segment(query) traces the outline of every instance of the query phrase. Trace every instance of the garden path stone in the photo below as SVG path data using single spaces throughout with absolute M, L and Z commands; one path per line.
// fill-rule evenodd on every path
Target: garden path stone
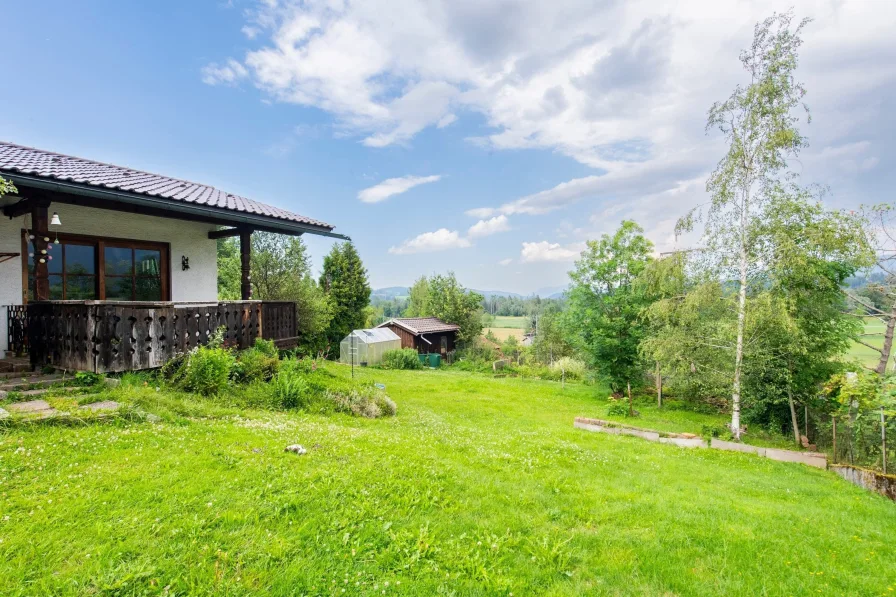
M 7 418 L 11 415 L 5 409 L 1 408 L 0 409 L 0 420 L 2 420 Z
M 56 412 L 45 400 L 33 400 L 31 401 L 13 403 L 6 406 L 7 410 L 14 413 L 25 414 L 29 414 L 47 412 Z
M 80 406 L 80 409 L 86 409 L 96 411 L 108 411 L 117 410 L 119 407 L 119 403 L 109 400 L 92 403 Z

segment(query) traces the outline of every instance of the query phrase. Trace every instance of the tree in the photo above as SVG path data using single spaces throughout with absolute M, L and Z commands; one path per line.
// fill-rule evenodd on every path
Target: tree
M 409 291 L 408 303 L 404 313 L 405 317 L 420 317 L 430 315 L 430 294 L 429 281 L 425 276 L 421 276 L 412 286 Z
M 793 15 L 789 12 L 775 15 L 756 25 L 752 46 L 741 53 L 740 60 L 750 77 L 750 84 L 745 87 L 738 85 L 727 100 L 715 103 L 708 112 L 707 131 L 716 128 L 722 132 L 728 144 L 728 150 L 708 180 L 707 189 L 711 196 L 704 237 L 708 251 L 722 271 L 732 273 L 738 288 L 736 342 L 732 388 L 732 432 L 736 438 L 740 437 L 741 392 L 748 285 L 752 274 L 765 263 L 754 247 L 754 230 L 758 216 L 769 199 L 770 191 L 783 179 L 788 179 L 787 160 L 797 155 L 806 142 L 797 129 L 800 118 L 794 113 L 801 105 L 808 115 L 808 109 L 802 102 L 806 89 L 795 80 L 802 29 L 810 21 L 804 20 L 792 28 Z M 693 227 L 697 212 L 692 212 L 679 222 L 678 231 Z
M 314 353 L 326 347 L 326 331 L 332 318 L 332 307 L 326 295 L 311 276 L 310 257 L 301 238 L 260 232 L 252 234 L 251 280 L 253 287 L 253 297 L 259 300 L 291 301 L 296 303 L 297 331 L 299 335 L 298 347 L 301 353 Z M 218 243 L 218 297 L 223 300 L 239 300 L 241 271 L 238 242 L 233 239 L 220 239 Z
M 369 285 L 367 272 L 353 244 L 349 242 L 335 244 L 330 252 L 324 259 L 322 272 L 319 285 L 325 289 L 333 309 L 333 316 L 326 334 L 331 345 L 335 345 L 353 330 L 363 328 L 367 320 L 371 289 Z
M 241 300 L 241 266 L 238 242 L 232 238 L 221 238 L 217 242 L 218 300 Z
M 571 320 L 571 329 L 577 329 L 580 344 L 584 352 L 588 354 L 592 365 L 610 385 L 611 391 L 618 394 L 627 388 L 631 397 L 631 382 L 639 379 L 644 367 L 639 352 L 639 345 L 644 334 L 644 326 L 639 315 L 645 304 L 645 295 L 634 282 L 651 260 L 652 243 L 643 236 L 643 229 L 632 221 L 624 221 L 613 236 L 603 235 L 599 241 L 590 241 L 570 274 L 571 281 L 569 316 Z
M 457 337 L 459 342 L 469 342 L 475 340 L 482 333 L 482 295 L 466 289 L 457 281 L 453 271 L 445 275 L 434 275 L 430 278 L 422 277 L 416 281 L 410 290 L 409 302 L 405 317 L 436 317 L 447 323 L 455 324 L 460 327 Z
M 0 177 L 0 196 L 4 195 L 15 194 L 19 191 L 17 189 L 12 182 Z

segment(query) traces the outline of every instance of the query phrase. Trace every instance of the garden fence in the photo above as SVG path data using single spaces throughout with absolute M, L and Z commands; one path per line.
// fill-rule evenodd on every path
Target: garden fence
M 811 442 L 817 445 L 818 450 L 826 453 L 832 463 L 847 464 L 872 469 L 880 472 L 892 474 L 896 473 L 896 417 L 881 409 L 867 410 L 856 409 L 846 414 L 830 415 L 804 410 L 802 434 L 808 436 Z

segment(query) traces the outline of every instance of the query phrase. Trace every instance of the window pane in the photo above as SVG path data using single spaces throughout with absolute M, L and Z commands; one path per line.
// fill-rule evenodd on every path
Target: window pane
M 50 300 L 63 300 L 63 284 L 61 275 L 48 275 L 49 280 Z
M 132 274 L 133 268 L 133 250 L 130 248 L 110 247 L 106 246 L 104 254 L 105 264 L 105 273 L 108 275 L 127 275 Z
M 111 277 L 107 276 L 105 280 L 105 299 L 110 301 L 119 300 L 123 300 L 128 301 L 132 300 L 132 282 L 133 278 L 129 277 Z
M 67 275 L 66 280 L 66 300 L 90 300 L 96 298 L 96 280 L 95 276 Z
M 141 275 L 160 276 L 161 252 L 157 250 L 135 249 L 135 259 L 136 273 L 139 277 Z
M 47 246 L 47 253 L 45 256 L 47 259 L 47 268 L 49 273 L 54 274 L 62 274 L 63 263 L 62 246 L 49 243 Z
M 137 277 L 135 282 L 136 288 L 136 300 L 155 301 L 161 300 L 161 282 L 159 277 Z
M 95 274 L 95 247 L 86 245 L 65 244 L 65 271 L 69 274 Z

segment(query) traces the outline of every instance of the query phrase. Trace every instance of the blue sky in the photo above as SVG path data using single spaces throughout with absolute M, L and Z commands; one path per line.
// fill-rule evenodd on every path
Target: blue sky
M 585 241 L 615 228 L 624 217 L 637 219 L 660 250 L 696 241 L 673 238 L 674 219 L 705 200 L 704 181 L 723 151 L 718 135 L 704 135 L 705 110 L 744 80 L 736 54 L 751 41 L 753 23 L 773 13 L 778 3 L 741 1 L 657 3 L 609 0 L 390 2 L 235 0 L 228 2 L 9 2 L 4 9 L 4 60 L 0 139 L 202 182 L 332 223 L 355 240 L 376 287 L 410 284 L 418 275 L 453 270 L 467 287 L 528 292 L 565 285 L 568 268 Z M 814 122 L 803 127 L 811 145 L 793 165 L 806 183 L 827 184 L 832 208 L 893 200 L 896 78 L 896 3 L 806 0 L 794 2 L 797 17 L 814 17 L 806 32 L 800 74 L 808 89 Z M 331 241 L 307 238 L 318 265 Z

